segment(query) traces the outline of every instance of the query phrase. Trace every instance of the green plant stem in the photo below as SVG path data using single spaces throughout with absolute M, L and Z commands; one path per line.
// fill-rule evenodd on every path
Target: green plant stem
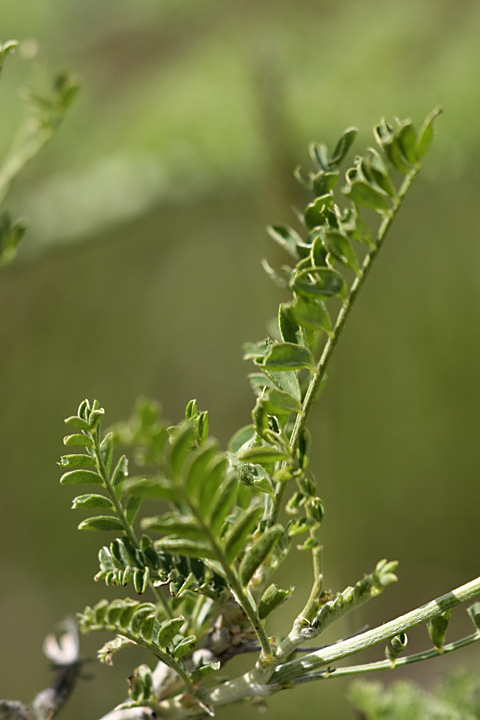
M 222 550 L 211 533 L 210 529 L 198 512 L 196 507 L 186 496 L 186 499 L 193 513 L 200 524 L 224 571 L 228 582 L 235 594 L 238 602 L 247 616 L 252 626 L 255 631 L 261 646 L 264 657 L 272 657 L 273 653 L 269 640 L 262 622 L 259 617 L 256 609 L 244 591 Z
M 353 638 L 313 653 L 302 658 L 277 667 L 272 676 L 271 682 L 276 683 L 288 682 L 301 675 L 345 657 L 388 640 L 395 635 L 406 632 L 417 625 L 427 622 L 445 611 L 471 599 L 480 593 L 480 576 L 474 580 L 396 619 Z
M 407 193 L 420 168 L 416 166 L 406 175 L 391 209 L 389 213 L 384 216 L 379 228 L 376 241 L 365 257 L 361 267 L 352 284 L 347 298 L 340 309 L 333 331 L 326 344 L 316 368 L 317 372 L 313 374 L 302 404 L 302 413 L 297 415 L 296 421 L 290 439 L 290 444 L 292 456 L 296 451 L 300 435 L 306 424 L 311 409 L 333 353 L 343 330 L 353 305 L 363 285 L 375 259 L 389 231 L 403 200 Z M 276 490 L 268 525 L 270 526 L 276 523 L 282 506 L 286 483 L 280 483 Z
M 397 659 L 394 666 L 389 660 L 381 661 L 359 665 L 337 668 L 333 670 L 329 669 L 318 672 L 313 672 L 295 679 L 292 685 L 297 685 L 316 680 L 347 676 L 397 668 L 403 666 L 416 663 L 437 657 L 441 657 L 446 654 L 465 647 L 480 640 L 480 631 L 471 635 L 446 645 L 440 650 L 435 648 L 422 652 L 403 657 Z
M 188 674 L 180 666 L 168 653 L 164 652 L 158 647 L 147 641 L 138 636 L 131 633 L 126 629 L 122 629 L 120 634 L 136 644 L 144 647 L 155 655 L 161 661 L 176 672 L 183 682 L 187 691 L 191 694 L 194 694 L 194 690 Z M 91 631 L 100 630 L 110 632 L 116 635 L 120 632 L 118 626 L 105 624 L 100 626 L 91 628 Z
M 100 448 L 100 431 L 98 426 L 95 431 L 91 434 L 94 441 L 94 447 L 100 473 L 110 499 L 113 504 L 118 517 L 123 526 L 126 535 L 132 545 L 137 549 L 141 549 L 133 529 L 127 519 L 122 505 L 115 492 L 109 475 L 104 464 Z M 159 589 L 154 586 L 153 581 L 149 581 L 149 585 L 153 593 L 162 606 L 169 618 L 173 617 L 170 606 Z

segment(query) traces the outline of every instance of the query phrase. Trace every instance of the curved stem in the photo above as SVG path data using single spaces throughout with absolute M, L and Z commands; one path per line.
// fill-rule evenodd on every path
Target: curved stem
M 394 666 L 389 660 L 381 661 L 360 665 L 324 670 L 317 672 L 310 673 L 293 681 L 294 686 L 315 680 L 361 674 L 383 670 L 395 669 L 401 666 L 412 664 L 444 655 L 467 646 L 480 640 L 480 631 L 477 632 L 462 639 L 443 646 L 441 650 L 435 648 L 408 656 L 397 659 Z

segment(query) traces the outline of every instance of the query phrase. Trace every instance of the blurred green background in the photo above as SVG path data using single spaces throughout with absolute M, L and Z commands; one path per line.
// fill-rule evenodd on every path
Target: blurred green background
M 365 623 L 378 624 L 478 575 L 480 348 L 480 244 L 477 230 L 480 141 L 480 5 L 473 0 L 262 0 L 103 0 L 3 0 L 0 12 L 1 39 L 17 38 L 24 43 L 6 67 L 1 86 L 2 127 L 0 150 L 5 152 L 24 110 L 16 90 L 26 83 L 42 87 L 56 70 L 67 65 L 83 77 L 83 92 L 57 137 L 14 186 L 8 207 L 29 216 L 31 226 L 18 259 L 0 279 L 0 427 L 2 476 L 0 510 L 0 697 L 29 701 L 52 677 L 40 645 L 63 617 L 118 591 L 93 584 L 98 548 L 106 535 L 77 533 L 78 516 L 68 510 L 74 493 L 58 484 L 63 421 L 84 397 L 98 397 L 113 422 L 128 416 L 138 394 L 160 399 L 166 417 L 177 423 L 192 396 L 210 413 L 212 431 L 224 444 L 236 428 L 247 423 L 253 402 L 240 352 L 243 341 L 260 339 L 282 296 L 264 275 L 259 260 L 285 261 L 263 231 L 267 222 L 293 222 L 292 206 L 306 202 L 291 174 L 296 164 L 308 165 L 307 146 L 310 140 L 333 142 L 352 123 L 362 129 L 356 147 L 371 145 L 371 127 L 383 116 L 412 116 L 417 123 L 438 103 L 444 107 L 433 147 L 341 339 L 327 389 L 309 424 L 315 441 L 313 466 L 327 510 L 324 527 L 327 585 L 337 590 L 355 582 L 382 557 L 400 560 L 400 584 L 335 631 L 350 633 Z M 92 664 L 64 714 L 73 719 L 97 718 L 126 696 L 125 676 L 146 657 L 133 651 L 108 668 Z M 334 679 L 271 698 L 270 716 L 282 720 L 302 714 L 341 719 L 355 717 L 345 697 L 349 683 Z M 271 634 L 287 631 L 310 581 L 309 557 L 283 571 L 283 581 L 297 586 L 295 596 L 268 627 Z M 397 673 L 426 685 L 457 663 L 478 667 L 480 651 L 475 648 Z M 455 611 L 451 636 L 470 631 L 464 610 Z M 104 637 L 82 639 L 82 653 L 93 658 Z M 217 714 L 234 719 L 256 710 L 240 705 Z M 412 648 L 426 647 L 427 635 L 421 628 L 410 639 Z M 369 658 L 381 658 L 380 647 Z

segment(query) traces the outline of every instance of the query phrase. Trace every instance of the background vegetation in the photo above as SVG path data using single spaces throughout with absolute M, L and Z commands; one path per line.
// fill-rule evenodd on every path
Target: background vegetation
M 26 82 L 41 85 L 59 66 L 66 65 L 83 75 L 83 93 L 59 135 L 16 186 L 9 207 L 29 215 L 32 224 L 19 259 L 4 272 L 0 286 L 0 427 L 2 467 L 0 514 L 0 696 L 28 700 L 49 681 L 49 670 L 40 650 L 43 638 L 59 620 L 109 592 L 92 584 L 99 538 L 80 535 L 55 463 L 62 450 L 63 418 L 73 413 L 82 397 L 98 397 L 114 421 L 128 416 L 139 393 L 161 400 L 165 415 L 177 423 L 189 398 L 210 411 L 212 431 L 224 443 L 239 425 L 248 423 L 253 401 L 240 355 L 243 341 L 260 339 L 280 296 L 260 269 L 260 257 L 277 253 L 263 230 L 268 222 L 292 222 L 291 206 L 304 201 L 290 172 L 299 161 L 306 165 L 309 140 L 333 142 L 347 125 L 358 125 L 364 143 L 381 115 L 411 115 L 418 124 L 437 103 L 444 107 L 435 144 L 343 336 L 326 392 L 310 427 L 317 445 L 313 466 L 327 510 L 324 532 L 327 584 L 337 590 L 354 581 L 381 557 L 400 559 L 400 584 L 363 612 L 365 623 L 386 620 L 478 575 L 478 431 L 480 336 L 480 244 L 477 231 L 480 91 L 480 7 L 472 0 L 340 0 L 263 0 L 135 0 L 81 0 L 2 0 L 0 35 L 25 41 L 2 77 L 0 151 L 5 151 L 23 109 L 15 88 Z M 144 658 L 131 653 L 112 668 L 88 666 L 94 678 L 80 685 L 68 710 L 71 718 L 97 717 L 125 696 L 125 675 Z M 300 697 L 306 718 L 323 704 L 325 717 L 348 718 L 354 714 L 344 698 L 346 683 L 337 680 L 273 698 L 268 704 L 278 720 L 291 717 Z M 456 662 L 479 665 L 477 647 L 458 655 L 397 673 L 425 684 Z M 302 587 L 303 567 L 296 566 L 285 582 Z M 83 654 L 93 656 L 99 637 L 83 640 Z M 295 617 L 294 598 L 283 609 L 284 616 Z M 422 647 L 422 632 L 411 638 L 411 649 Z

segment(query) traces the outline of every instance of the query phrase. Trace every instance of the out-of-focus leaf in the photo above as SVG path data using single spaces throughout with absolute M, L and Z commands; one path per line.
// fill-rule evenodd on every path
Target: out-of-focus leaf
M 304 327 L 320 330 L 330 335 L 332 327 L 328 311 L 323 302 L 297 295 L 293 303 L 289 304 L 289 310 L 292 315 L 298 324 Z
M 291 343 L 278 343 L 273 345 L 261 364 L 265 368 L 271 371 L 298 370 L 304 368 L 315 367 L 315 361 L 313 356 L 307 348 Z
M 258 446 L 250 448 L 244 450 L 239 453 L 239 458 L 242 462 L 246 462 L 254 464 L 271 463 L 290 458 L 289 457 L 288 451 L 272 447 L 262 446 Z
M 267 230 L 271 238 L 287 251 L 293 258 L 298 259 L 297 243 L 302 243 L 302 239 L 296 231 L 290 228 L 282 226 L 269 226 Z
M 205 558 L 214 560 L 218 558 L 210 546 L 203 542 L 179 538 L 163 538 L 154 542 L 155 547 L 158 551 L 190 557 L 200 558 L 201 559 Z
M 437 107 L 427 116 L 422 125 L 418 134 L 416 144 L 416 153 L 420 161 L 423 158 L 429 149 L 434 136 L 433 123 L 436 117 L 442 112 L 441 108 Z
M 239 574 L 240 580 L 243 586 L 247 586 L 250 580 L 257 569 L 262 563 L 276 544 L 284 534 L 284 528 L 280 525 L 274 525 L 264 532 L 254 544 L 247 552 L 243 558 L 239 570 Z
M 342 189 L 342 192 L 354 203 L 374 210 L 382 214 L 390 211 L 390 205 L 387 199 L 387 196 L 383 194 L 367 182 L 360 180 L 356 180 Z
M 261 505 L 256 507 L 252 507 L 242 513 L 236 520 L 226 533 L 224 540 L 224 549 L 228 562 L 232 563 L 241 549 L 243 549 L 248 538 L 255 529 L 262 516 L 264 511 Z
M 324 237 L 323 241 L 325 246 L 329 253 L 343 264 L 358 273 L 359 267 L 358 260 L 347 238 L 340 232 L 333 230 L 326 230 L 324 233 Z
M 315 267 L 298 273 L 294 278 L 292 285 L 294 290 L 299 294 L 308 298 L 325 299 L 336 296 L 346 297 L 347 291 L 347 287 L 345 281 L 341 275 L 335 270 L 323 267 Z

